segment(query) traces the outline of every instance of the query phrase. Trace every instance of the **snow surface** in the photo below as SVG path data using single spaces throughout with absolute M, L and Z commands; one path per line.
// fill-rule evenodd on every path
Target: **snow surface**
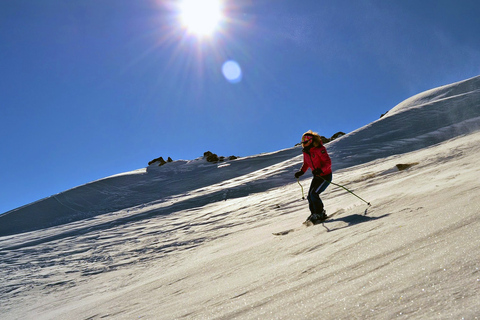
M 180 161 L 116 175 L 81 186 L 0 215 L 0 319 L 391 319 L 478 319 L 480 315 L 480 171 L 478 165 L 480 150 L 480 76 L 419 94 L 399 104 L 384 117 L 327 145 L 334 164 L 334 181 L 349 188 L 372 203 L 367 216 L 362 215 L 367 205 L 341 188 L 330 186 L 323 197 L 328 213 L 338 213 L 323 225 L 302 228 L 301 223 L 309 215 L 306 201 L 301 200 L 301 190 L 292 174 L 300 167 L 302 158 L 300 147 L 239 159 L 214 165 L 200 159 Z M 271 233 L 296 228 L 294 232 L 279 237 Z M 395 165 L 414 164 L 411 168 L 399 172 Z M 301 180 L 306 192 L 310 177 Z

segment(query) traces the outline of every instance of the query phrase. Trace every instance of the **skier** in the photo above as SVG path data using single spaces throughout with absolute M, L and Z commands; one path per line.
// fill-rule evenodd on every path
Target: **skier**
M 321 138 L 318 134 L 310 130 L 302 135 L 303 158 L 303 164 L 300 170 L 294 174 L 297 179 L 305 173 L 309 168 L 312 170 L 313 176 L 307 198 L 309 203 L 309 207 L 311 214 L 306 220 L 315 223 L 323 221 L 328 218 L 324 209 L 324 205 L 319 195 L 327 188 L 332 180 L 331 160 L 325 148 L 322 143 Z

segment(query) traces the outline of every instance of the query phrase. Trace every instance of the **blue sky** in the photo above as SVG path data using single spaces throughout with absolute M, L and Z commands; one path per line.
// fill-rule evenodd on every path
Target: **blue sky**
M 302 133 L 310 129 L 328 137 L 339 131 L 349 132 L 378 119 L 380 115 L 408 97 L 428 89 L 480 75 L 480 4 L 476 1 L 414 1 L 232 0 L 224 1 L 224 18 L 218 30 L 209 37 L 199 38 L 187 32 L 180 22 L 175 1 L 145 0 L 63 0 L 2 0 L 0 6 L 0 213 L 4 212 L 79 185 L 114 174 L 145 167 L 152 158 L 194 159 L 209 151 L 225 156 L 247 156 L 291 147 L 299 140 Z M 222 65 L 229 60 L 236 60 L 242 71 L 242 80 L 231 84 L 222 73 Z

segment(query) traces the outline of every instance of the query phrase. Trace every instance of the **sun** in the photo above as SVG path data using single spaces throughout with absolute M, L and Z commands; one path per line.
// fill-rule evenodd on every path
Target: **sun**
M 189 32 L 198 36 L 209 36 L 218 28 L 219 24 L 223 17 L 221 1 L 219 0 L 182 0 L 180 4 L 180 17 L 182 24 Z

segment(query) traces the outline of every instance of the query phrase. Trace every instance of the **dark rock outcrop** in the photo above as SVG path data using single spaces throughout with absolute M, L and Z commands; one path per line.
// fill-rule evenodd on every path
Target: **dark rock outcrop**
M 219 159 L 217 155 L 218 154 L 215 154 L 209 151 L 208 151 L 204 153 L 204 157 L 207 161 L 208 162 L 212 162 L 214 163 L 219 161 Z
M 165 164 L 173 161 L 169 156 L 166 162 L 163 158 L 164 157 L 160 157 L 155 159 L 154 159 L 149 162 L 148 163 L 149 166 L 153 164 L 158 164 L 156 165 L 161 166 Z
M 346 134 L 343 132 L 338 132 L 334 134 L 330 139 L 330 141 L 332 141 Z
M 415 165 L 420 164 L 417 162 L 413 163 L 401 164 L 396 164 L 396 168 L 400 171 L 408 169 Z
M 221 162 L 227 160 L 234 160 L 238 158 L 238 157 L 232 155 L 227 158 L 223 156 L 220 156 L 220 157 L 216 154 L 213 153 L 209 151 L 208 151 L 204 153 L 204 157 L 207 161 L 208 162 L 216 163 L 217 162 Z

